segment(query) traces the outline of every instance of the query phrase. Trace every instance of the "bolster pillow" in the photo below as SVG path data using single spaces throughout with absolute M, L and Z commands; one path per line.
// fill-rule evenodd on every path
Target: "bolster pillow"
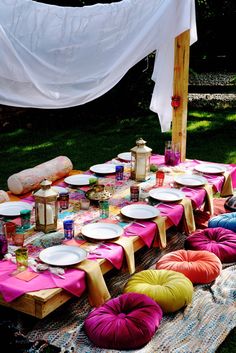
M 59 156 L 55 158 L 31 168 L 27 169 L 15 174 L 11 175 L 7 180 L 8 188 L 12 193 L 17 195 L 26 193 L 33 190 L 40 188 L 40 183 L 45 179 L 52 181 L 52 182 L 56 180 L 64 177 L 68 175 L 73 168 L 72 163 L 68 157 L 64 156 Z

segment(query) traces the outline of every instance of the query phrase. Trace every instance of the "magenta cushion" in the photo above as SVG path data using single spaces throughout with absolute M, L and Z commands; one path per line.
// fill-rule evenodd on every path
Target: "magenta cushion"
M 148 343 L 154 334 L 158 327 L 162 318 L 162 310 L 158 304 L 154 300 L 143 294 L 135 293 L 126 293 L 108 301 L 100 307 L 94 309 L 86 318 L 84 324 L 85 331 L 89 339 L 97 346 L 101 348 L 125 350 L 130 349 L 136 349 L 141 347 Z
M 232 262 L 236 262 L 236 233 L 228 229 L 220 227 L 215 228 L 208 228 L 201 230 L 199 230 L 193 233 L 186 239 L 185 244 L 185 249 L 200 250 L 206 250 L 213 253 L 218 256 L 222 263 Z

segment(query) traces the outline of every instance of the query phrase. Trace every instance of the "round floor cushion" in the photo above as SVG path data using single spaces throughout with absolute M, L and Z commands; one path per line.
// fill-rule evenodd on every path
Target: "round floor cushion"
M 190 279 L 192 283 L 209 283 L 216 279 L 220 273 L 222 269 L 222 265 L 220 259 L 214 254 L 208 251 L 179 250 L 168 253 L 163 256 L 156 264 L 156 268 L 159 269 L 171 270 L 179 272 L 183 274 Z
M 193 290 L 193 286 L 191 282 L 187 277 L 180 273 L 174 271 L 164 270 L 151 270 L 147 270 L 141 271 L 133 275 L 128 281 L 124 289 L 124 292 L 134 292 L 148 295 L 148 296 L 156 301 L 161 307 L 164 312 L 174 312 L 187 305 L 192 301 Z
M 210 219 L 208 223 L 208 227 L 210 228 L 214 228 L 219 227 L 225 228 L 233 231 L 236 232 L 236 212 L 230 212 L 232 213 L 227 213 L 221 214 Z
M 86 318 L 84 324 L 85 331 L 89 339 L 97 346 L 101 348 L 114 349 L 120 350 L 137 349 L 148 343 L 158 328 L 163 315 L 162 310 L 156 302 L 144 294 L 131 293 L 127 293 L 106 302 L 106 303 L 90 312 L 90 313 Z
M 185 241 L 185 248 L 195 250 L 206 250 L 215 254 L 223 263 L 232 262 L 236 262 L 236 233 L 228 229 L 220 227 L 214 228 L 208 228 L 201 230 L 199 230 L 191 234 Z

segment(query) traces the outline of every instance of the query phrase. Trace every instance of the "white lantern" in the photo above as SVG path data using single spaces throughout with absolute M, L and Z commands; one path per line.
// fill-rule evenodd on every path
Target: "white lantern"
M 131 149 L 131 179 L 133 179 L 137 181 L 144 181 L 148 179 L 150 170 L 150 160 L 152 149 L 146 146 L 146 141 L 145 141 L 141 138 L 136 141 L 136 146 Z
M 52 182 L 45 179 L 45 180 L 41 182 L 41 189 L 34 193 L 35 203 L 35 229 L 39 231 L 46 233 L 57 230 L 58 208 L 58 203 L 57 201 L 58 197 L 58 193 L 54 191 L 51 187 Z

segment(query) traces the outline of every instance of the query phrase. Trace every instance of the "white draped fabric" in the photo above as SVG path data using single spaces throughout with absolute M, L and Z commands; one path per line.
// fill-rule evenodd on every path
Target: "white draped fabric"
M 102 95 L 116 85 L 132 66 L 152 52 L 156 52 L 155 64 L 152 79 L 156 82 L 150 104 L 150 109 L 159 115 L 162 132 L 170 130 L 172 114 L 171 101 L 173 84 L 174 38 L 184 31 L 190 29 L 191 43 L 197 40 L 195 15 L 195 5 L 194 0 L 124 0 L 117 3 L 105 4 L 96 4 L 91 6 L 77 7 L 63 7 L 43 4 L 27 0 L 1 0 L 0 5 L 0 104 L 22 107 L 49 108 L 55 109 L 80 105 L 93 100 Z

